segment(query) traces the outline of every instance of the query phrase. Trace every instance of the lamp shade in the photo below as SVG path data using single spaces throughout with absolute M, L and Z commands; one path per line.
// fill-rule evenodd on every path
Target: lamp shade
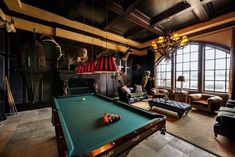
M 80 65 L 78 65 L 75 69 L 75 73 L 79 74 L 82 73 L 88 73 L 97 72 L 95 71 L 100 72 L 114 72 L 118 71 L 118 68 L 114 57 L 110 56 L 103 56 L 99 57 L 97 61 L 89 61 L 84 64 Z
M 75 69 L 75 73 L 83 73 L 85 69 L 86 65 L 85 64 L 83 65 L 78 65 Z
M 95 68 L 95 61 L 89 61 L 84 65 L 86 65 L 84 71 L 85 72 L 94 72 Z
M 95 71 L 118 71 L 117 65 L 115 61 L 114 57 L 110 56 L 102 56 L 100 57 L 99 57 L 96 64 Z
M 184 82 L 185 82 L 185 77 L 183 76 L 178 76 L 177 81 Z

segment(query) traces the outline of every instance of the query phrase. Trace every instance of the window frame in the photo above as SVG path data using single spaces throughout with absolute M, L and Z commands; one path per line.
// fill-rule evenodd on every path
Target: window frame
M 230 70 L 230 66 L 229 65 L 229 70 L 227 64 L 229 58 L 229 64 L 231 59 L 229 50 L 226 49 L 217 45 L 212 44 L 208 43 L 205 43 L 203 49 L 203 63 L 202 63 L 204 68 L 203 69 L 203 89 L 201 89 L 205 92 L 220 93 L 228 93 L 229 85 L 229 81 L 230 75 L 228 74 Z M 206 47 L 211 47 L 211 51 L 212 49 L 214 52 L 214 58 L 210 59 L 206 59 Z M 223 60 L 221 59 L 225 59 L 225 68 L 223 69 L 217 69 L 216 66 L 216 61 L 219 60 Z M 224 77 L 225 77 L 224 80 L 217 80 L 216 77 L 216 71 L 223 71 L 225 72 Z M 225 90 L 223 91 L 216 90 L 216 82 L 223 82 L 225 86 Z M 206 71 L 210 71 L 214 73 L 213 80 L 206 80 Z M 225 58 L 216 58 L 216 50 L 219 50 L 224 52 L 225 54 Z M 213 81 L 213 90 L 207 90 L 206 87 L 206 81 Z M 213 69 L 206 69 L 206 61 L 213 61 L 214 63 Z
M 170 71 L 166 70 L 167 68 L 167 63 L 164 63 L 165 67 L 165 71 L 163 72 L 161 71 L 160 73 L 165 73 L 163 74 L 167 75 L 165 74 L 170 72 L 170 79 L 164 78 L 167 80 L 165 81 L 170 81 L 170 86 L 165 86 L 163 83 L 163 86 L 158 86 L 158 85 L 157 81 L 160 80 L 162 83 L 164 79 L 159 79 L 158 78 L 158 70 L 157 70 L 156 71 L 156 75 L 155 79 L 156 77 L 155 85 L 159 87 L 160 88 L 165 88 L 169 89 L 172 88 L 172 75 L 173 77 L 172 72 L 172 68 L 173 70 L 172 65 L 172 60 L 170 64 L 171 70 Z M 163 60 L 164 62 L 164 58 L 163 58 L 159 61 L 158 65 L 154 66 L 156 67 L 156 69 L 158 69 L 158 67 L 162 62 Z
M 181 62 L 177 62 L 178 51 L 177 50 L 174 54 L 175 60 L 175 70 L 174 68 L 175 72 L 175 87 L 176 89 L 180 89 L 182 87 L 177 87 L 177 73 L 180 72 L 181 74 L 181 75 L 185 76 L 184 73 L 188 73 L 189 78 L 186 78 L 186 81 L 190 83 L 188 83 L 188 88 L 184 88 L 183 86 L 183 89 L 188 90 L 198 90 L 198 82 L 199 82 L 197 78 L 196 80 L 192 80 L 191 77 L 192 72 L 197 72 L 197 77 L 198 79 L 199 72 L 198 73 L 199 69 L 199 54 L 200 47 L 199 43 L 192 42 L 188 44 L 190 50 L 188 51 L 190 52 L 184 52 L 184 48 L 182 48 L 182 60 Z M 192 88 L 191 87 L 191 81 L 197 81 L 197 85 L 196 89 Z M 197 67 L 196 70 L 192 70 L 191 68 L 191 64 L 196 62 L 197 63 Z M 191 60 L 191 56 L 193 53 L 197 53 L 197 57 L 198 57 L 196 60 Z M 187 54 L 189 55 L 189 59 L 188 61 L 184 61 L 184 59 L 183 54 Z M 182 70 L 177 71 L 177 64 L 178 64 L 181 63 L 182 65 Z M 192 45 L 196 45 L 197 47 L 197 51 L 192 51 L 191 48 Z M 185 64 L 187 63 L 189 64 L 189 68 L 188 70 L 184 70 L 184 64 Z
M 229 88 L 230 70 L 231 66 L 230 64 L 230 60 L 228 63 L 227 58 L 231 59 L 231 55 L 229 58 L 228 55 L 230 55 L 230 48 L 226 46 L 211 42 L 199 41 L 192 41 L 188 44 L 191 45 L 197 44 L 198 46 L 198 59 L 197 64 L 198 62 L 198 70 L 196 70 L 198 73 L 197 89 L 184 88 L 185 90 L 190 91 L 206 93 L 216 93 L 226 94 L 229 92 Z M 225 67 L 225 80 L 220 80 L 224 82 L 225 82 L 225 91 L 220 91 L 212 90 L 214 91 L 209 90 L 205 90 L 205 52 L 206 46 L 209 46 L 222 51 L 226 52 Z M 171 73 L 171 87 L 167 87 L 167 88 L 176 89 L 176 81 L 177 77 L 176 66 L 176 57 L 177 51 L 173 56 L 173 60 L 171 63 L 172 70 Z M 157 81 L 157 68 L 163 59 L 164 61 L 164 56 L 158 59 L 158 63 L 157 65 L 156 63 L 154 68 L 156 72 L 155 73 L 155 78 Z M 156 87 L 162 88 L 157 85 L 157 82 L 155 82 Z M 228 66 L 229 64 L 229 69 L 227 68 Z M 191 70 L 189 71 L 193 71 L 195 70 Z M 190 53 L 192 53 L 191 50 Z M 221 69 L 216 69 L 219 70 Z M 190 83 L 189 86 L 190 88 Z

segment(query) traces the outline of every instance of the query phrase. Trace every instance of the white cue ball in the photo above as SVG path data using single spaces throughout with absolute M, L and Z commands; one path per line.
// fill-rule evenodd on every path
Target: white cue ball
M 85 98 L 82 98 L 83 101 L 85 101 Z

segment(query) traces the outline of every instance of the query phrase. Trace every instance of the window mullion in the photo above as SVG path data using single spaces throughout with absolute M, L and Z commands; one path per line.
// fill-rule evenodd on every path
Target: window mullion
M 214 49 L 214 93 L 216 91 L 215 88 L 216 74 L 216 49 Z
M 203 92 L 201 91 L 205 90 L 205 53 L 206 53 L 205 49 L 205 45 L 206 44 L 202 43 L 200 45 L 199 43 L 198 54 L 198 88 L 199 92 Z

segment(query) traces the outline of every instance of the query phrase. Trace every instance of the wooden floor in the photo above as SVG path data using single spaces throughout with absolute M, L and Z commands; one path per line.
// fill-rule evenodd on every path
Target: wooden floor
M 14 116 L 8 117 L 8 119 L 2 122 L 0 126 L 0 157 L 57 157 L 57 147 L 54 128 L 51 124 L 51 108 L 45 108 L 43 109 L 21 112 Z M 128 155 L 130 157 L 171 157 L 175 156 L 180 157 L 198 157 L 196 156 L 205 157 L 213 157 L 215 156 L 194 146 L 169 134 L 167 134 L 164 136 L 158 132 L 153 135 L 139 144 L 133 149 L 132 149 Z

